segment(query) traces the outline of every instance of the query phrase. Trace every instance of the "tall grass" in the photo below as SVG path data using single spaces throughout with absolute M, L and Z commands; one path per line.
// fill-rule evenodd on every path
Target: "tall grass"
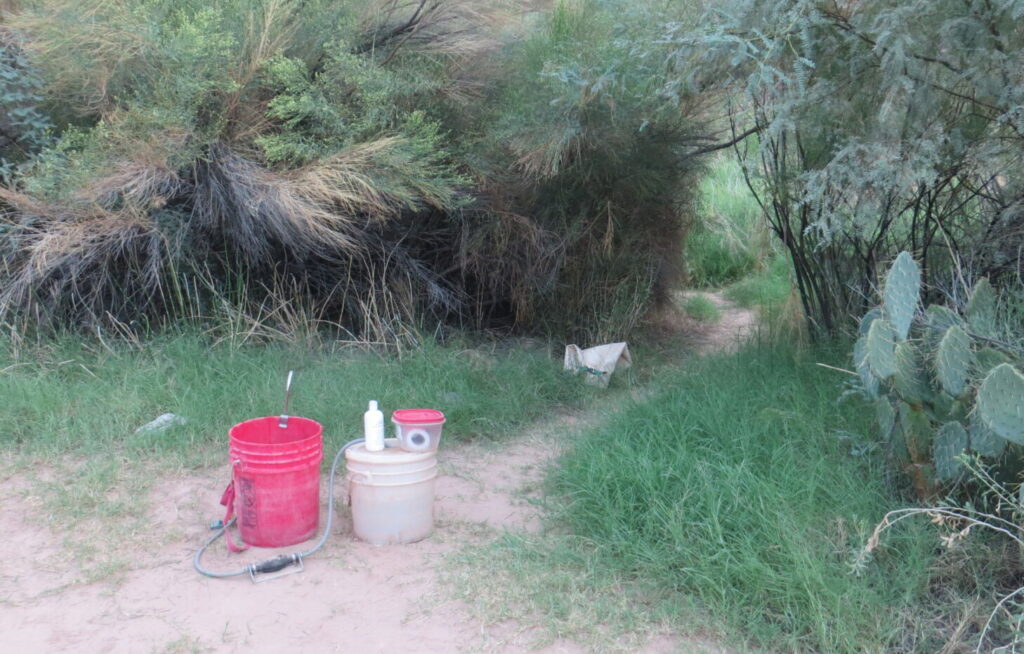
M 690 284 L 699 287 L 718 287 L 745 277 L 760 269 L 771 254 L 771 244 L 760 208 L 745 182 L 738 164 L 730 153 L 713 157 L 700 184 L 698 193 L 702 220 L 692 228 L 687 237 L 684 259 Z
M 698 601 L 712 618 L 749 645 L 774 651 L 852 653 L 888 651 L 889 645 L 905 645 L 900 615 L 925 594 L 933 543 L 919 532 L 907 532 L 865 577 L 852 577 L 848 563 L 877 517 L 894 506 L 873 458 L 851 456 L 849 434 L 868 434 L 867 418 L 849 405 L 835 403 L 840 389 L 834 373 L 814 365 L 818 356 L 829 362 L 841 355 L 831 351 L 799 352 L 753 345 L 736 354 L 710 357 L 665 380 L 659 393 L 627 410 L 574 444 L 551 479 L 554 497 L 563 499 L 557 518 L 603 566 Z

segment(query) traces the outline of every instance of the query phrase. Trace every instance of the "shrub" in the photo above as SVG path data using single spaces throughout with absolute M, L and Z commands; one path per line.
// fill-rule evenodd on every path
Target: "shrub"
M 40 61 L 51 105 L 65 122 L 59 140 L 30 163 L 14 188 L 0 190 L 0 208 L 7 228 L 0 247 L 7 279 L 0 297 L 0 314 L 42 325 L 159 322 L 203 314 L 225 301 L 257 315 L 272 315 L 299 296 L 325 319 L 369 338 L 392 340 L 425 312 L 443 315 L 457 308 L 458 294 L 419 253 L 432 245 L 433 214 L 457 209 L 463 181 L 449 161 L 437 123 L 412 107 L 410 97 L 436 88 L 435 70 L 399 58 L 397 26 L 408 23 L 404 4 L 383 3 L 381 12 L 361 17 L 359 3 L 234 0 L 218 4 L 145 0 L 127 12 L 106 2 L 70 3 L 55 0 L 14 17 L 10 23 L 27 35 L 26 48 Z M 434 2 L 412 22 L 440 44 L 445 38 L 432 22 L 444 17 Z
M 690 107 L 666 104 L 659 92 L 665 82 L 664 69 L 657 57 L 636 57 L 640 45 L 649 41 L 650 26 L 666 16 L 654 3 L 559 1 L 536 29 L 502 53 L 500 85 L 489 99 L 483 139 L 474 144 L 488 162 L 479 181 L 490 201 L 483 211 L 500 238 L 511 213 L 518 228 L 537 234 L 538 251 L 502 251 L 504 262 L 494 269 L 481 261 L 469 269 L 485 287 L 501 286 L 509 265 L 530 266 L 525 257 L 546 261 L 550 275 L 524 277 L 538 285 L 533 293 L 514 293 L 511 314 L 516 321 L 536 322 L 581 342 L 621 338 L 635 325 L 648 305 L 667 301 L 670 284 L 678 277 L 681 242 L 693 214 L 690 206 L 700 164 L 686 152 L 699 129 Z
M 259 321 L 292 311 L 296 302 L 322 322 L 375 341 L 402 339 L 422 325 L 444 320 L 477 326 L 556 331 L 567 337 L 624 337 L 650 304 L 664 299 L 677 263 L 694 163 L 682 150 L 695 128 L 678 107 L 666 107 L 655 91 L 663 85 L 663 66 L 631 55 L 653 13 L 642 3 L 562 2 L 522 39 L 497 39 L 487 2 L 230 0 L 217 3 L 136 0 L 131 11 L 100 1 L 51 0 L 31 5 L 10 19 L 39 68 L 59 136 L 0 193 L 4 290 L 0 293 L 0 318 L 35 325 L 141 325 L 211 316 L 225 306 Z
M 1022 12 L 1020 0 L 867 0 L 855 2 L 775 2 L 771 0 L 747 0 L 711 4 L 695 31 L 674 23 L 663 26 L 664 39 L 673 42 L 676 73 L 667 92 L 721 93 L 729 97 L 730 117 L 736 139 L 758 134 L 757 150 L 737 149 L 738 157 L 778 239 L 788 249 L 805 312 L 819 335 L 841 331 L 866 310 L 879 267 L 903 249 L 916 253 L 930 294 L 954 277 L 956 257 L 976 277 L 987 276 L 996 287 L 1015 284 L 1024 222 L 1021 166 L 1024 33 L 1018 28 Z
M 6 28 L 0 22 L 0 181 L 9 181 L 15 173 L 15 166 L 29 158 L 46 143 L 49 131 L 52 126 L 48 116 L 40 109 L 41 97 L 39 92 L 42 82 L 37 71 L 28 59 L 15 32 Z

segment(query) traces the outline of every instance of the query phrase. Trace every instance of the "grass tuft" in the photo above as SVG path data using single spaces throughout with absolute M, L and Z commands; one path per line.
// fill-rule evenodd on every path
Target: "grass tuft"
M 791 265 L 787 257 L 780 255 L 776 255 L 769 258 L 762 268 L 728 286 L 724 291 L 727 297 L 741 306 L 748 308 L 758 308 L 769 313 L 783 307 L 791 294 L 792 284 L 790 275 Z
M 683 308 L 687 315 L 696 320 L 703 323 L 717 323 L 721 318 L 721 313 L 716 304 L 710 299 L 703 295 L 694 295 L 686 299 Z

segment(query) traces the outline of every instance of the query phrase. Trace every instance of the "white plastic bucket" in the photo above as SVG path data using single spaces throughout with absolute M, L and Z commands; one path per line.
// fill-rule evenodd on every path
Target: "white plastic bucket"
M 349 495 L 354 533 L 360 540 L 377 545 L 408 543 L 424 539 L 433 532 L 433 509 L 437 471 L 436 453 L 432 451 L 424 452 L 410 452 L 397 448 L 397 439 L 387 439 L 385 450 L 370 453 L 361 442 L 346 450 Z

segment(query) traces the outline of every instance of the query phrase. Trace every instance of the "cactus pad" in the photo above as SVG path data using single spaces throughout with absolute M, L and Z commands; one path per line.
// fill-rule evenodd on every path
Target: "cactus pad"
M 866 336 L 869 330 L 871 323 L 875 320 L 882 317 L 882 312 L 880 308 L 876 307 L 869 310 L 860 320 L 858 328 L 858 336 Z
M 905 251 L 899 254 L 887 275 L 883 292 L 884 308 L 885 315 L 894 330 L 897 339 L 906 340 L 918 304 L 920 291 L 920 271 L 917 264 L 909 253 Z
M 993 348 L 982 348 L 977 353 L 975 359 L 974 376 L 979 380 L 984 379 L 993 369 L 1002 364 L 1007 363 L 1012 363 L 1012 359 L 1004 353 Z
M 1024 377 L 1011 364 L 1003 363 L 996 367 L 987 375 L 978 391 L 978 409 L 982 419 L 997 435 L 1017 444 L 1024 444 Z
M 943 305 L 929 305 L 925 312 L 925 322 L 930 329 L 942 335 L 950 327 L 955 325 L 962 326 L 964 322 L 956 312 Z
M 966 324 L 956 312 L 942 305 L 929 305 L 925 311 L 923 320 L 925 327 L 923 331 L 923 349 L 929 353 L 934 353 L 941 339 L 950 327 L 955 325 L 964 328 Z
M 948 481 L 956 478 L 963 470 L 963 463 L 957 458 L 968 445 L 968 434 L 962 425 L 958 422 L 947 422 L 940 427 L 935 436 L 933 444 L 933 455 L 936 474 L 942 481 Z
M 932 434 L 932 428 L 928 418 L 923 410 L 912 406 L 904 402 L 899 402 L 899 417 L 898 430 L 901 435 L 912 463 L 924 463 L 930 460 Z
M 902 399 L 912 404 L 922 404 L 932 393 L 917 351 L 909 342 L 899 342 L 895 348 L 896 372 L 892 380 L 893 387 Z
M 881 436 L 883 441 L 887 441 L 891 438 L 896 422 L 896 413 L 888 399 L 880 398 L 876 403 L 876 415 Z
M 966 305 L 965 312 L 971 331 L 983 336 L 992 337 L 997 335 L 997 309 L 998 299 L 987 278 L 982 278 L 976 284 Z
M 862 384 L 867 393 L 872 397 L 877 397 L 879 389 L 879 381 L 871 371 L 867 361 L 866 341 L 866 337 L 862 337 L 855 342 L 853 350 L 853 362 Z
M 1008 441 L 1000 437 L 988 427 L 978 415 L 974 414 L 969 427 L 970 447 L 981 456 L 996 458 L 1000 456 L 1005 450 L 1008 444 Z
M 911 458 L 906 441 L 901 431 L 897 428 L 888 442 L 889 446 L 889 452 L 893 458 L 901 464 L 906 465 L 911 463 Z
M 974 361 L 970 338 L 964 330 L 957 325 L 949 327 L 939 343 L 936 353 L 936 375 L 943 389 L 952 397 L 958 397 L 964 392 Z
M 876 319 L 871 325 L 865 343 L 865 358 L 872 373 L 880 380 L 885 380 L 897 373 L 897 363 L 895 351 L 896 332 L 887 319 Z

